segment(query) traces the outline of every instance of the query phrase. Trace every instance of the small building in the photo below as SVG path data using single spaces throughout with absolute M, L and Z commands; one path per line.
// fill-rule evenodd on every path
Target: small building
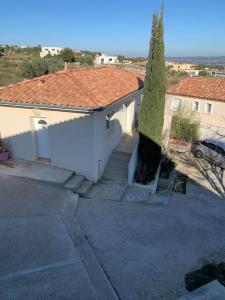
M 166 66 L 172 67 L 171 68 L 171 70 L 178 71 L 182 71 L 180 72 L 192 69 L 194 69 L 197 65 L 189 63 L 178 62 L 170 61 L 166 61 Z
M 216 69 L 214 70 L 212 69 L 208 71 L 208 74 L 213 77 L 218 78 L 225 78 L 225 71 L 217 70 Z
M 86 56 L 85 55 L 82 51 L 78 50 L 75 50 L 74 52 L 75 56 L 80 57 Z
M 40 57 L 42 58 L 48 55 L 51 55 L 52 56 L 60 54 L 60 52 L 61 52 L 63 48 L 57 47 L 41 47 Z
M 186 69 L 185 72 L 189 74 L 188 75 L 192 77 L 196 77 L 200 75 L 199 74 L 200 70 L 190 69 Z
M 25 45 L 21 45 L 20 47 L 21 49 L 25 49 L 29 48 L 29 45 L 23 44 Z
M 71 170 L 95 182 L 101 177 L 112 152 L 120 142 L 123 135 L 131 134 L 137 121 L 137 112 L 140 108 L 141 98 L 143 91 L 143 76 L 136 73 L 118 69 L 114 67 L 101 67 L 97 68 L 83 68 L 72 70 L 67 70 L 21 82 L 0 88 L 0 133 L 10 151 L 12 157 L 33 161 L 44 161 L 54 166 Z
M 95 64 L 99 65 L 108 64 L 115 64 L 119 63 L 119 61 L 117 57 L 118 56 L 109 56 L 105 54 L 100 54 L 102 55 L 97 54 L 95 58 Z
M 171 123 L 174 113 L 182 107 L 186 112 L 192 112 L 200 124 L 200 138 L 213 138 L 225 140 L 225 79 L 219 78 L 191 77 L 182 78 L 177 84 L 169 86 L 166 93 L 166 99 L 164 123 L 164 128 L 167 142 L 170 134 Z

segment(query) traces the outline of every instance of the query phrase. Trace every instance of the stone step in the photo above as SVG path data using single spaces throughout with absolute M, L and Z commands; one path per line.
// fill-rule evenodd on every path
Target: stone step
M 84 180 L 84 176 L 79 175 L 75 175 L 75 174 L 65 183 L 64 188 L 68 189 L 74 192 L 75 191 L 79 188 Z
M 128 179 L 128 173 L 127 169 L 123 170 L 125 169 L 119 169 L 121 168 L 115 169 L 117 168 L 111 169 L 107 168 L 105 172 L 104 171 L 103 180 L 121 181 L 127 181 Z
M 113 167 L 114 166 L 118 168 L 122 167 L 123 168 L 127 168 L 128 170 L 128 162 L 124 161 L 121 161 L 117 159 L 113 158 L 112 157 L 109 161 L 108 165 L 109 167 Z
M 79 188 L 76 190 L 77 191 L 75 192 L 81 196 L 85 196 L 89 191 L 93 185 L 93 182 L 88 180 L 84 180 L 81 184 Z
M 113 159 L 118 160 L 116 161 L 120 161 L 127 162 L 128 163 L 130 159 L 131 155 L 131 154 L 119 151 L 115 151 L 117 150 L 113 151 L 112 156 L 111 154 L 110 160 Z

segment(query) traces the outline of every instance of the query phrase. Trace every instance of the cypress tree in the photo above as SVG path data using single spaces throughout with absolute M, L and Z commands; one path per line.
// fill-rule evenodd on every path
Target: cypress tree
M 160 17 L 156 14 L 153 15 L 152 26 L 152 34 L 150 42 L 150 46 L 144 84 L 144 91 L 140 115 L 139 122 L 139 134 L 140 138 L 139 149 L 139 156 L 141 163 L 141 168 L 142 178 L 145 177 L 144 181 L 153 179 L 155 173 L 161 159 L 161 153 L 162 133 L 164 118 L 165 94 L 166 73 L 165 70 L 164 45 L 163 10 L 162 8 Z

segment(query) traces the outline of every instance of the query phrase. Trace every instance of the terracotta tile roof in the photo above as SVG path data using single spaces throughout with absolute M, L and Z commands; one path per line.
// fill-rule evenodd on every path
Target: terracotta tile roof
M 167 90 L 167 94 L 171 94 L 194 97 L 199 98 L 208 99 L 216 101 L 225 101 L 225 79 L 221 78 L 215 78 L 193 77 L 186 77 L 181 80 L 176 84 L 170 86 Z
M 82 68 L 74 70 L 61 71 L 50 75 L 38 77 L 31 80 L 24 81 L 4 87 L 0 88 L 0 101 L 8 101 L 26 104 L 53 105 L 89 108 L 105 107 L 135 91 L 143 87 L 143 76 L 136 73 L 131 72 L 112 67 L 101 67 L 97 68 Z

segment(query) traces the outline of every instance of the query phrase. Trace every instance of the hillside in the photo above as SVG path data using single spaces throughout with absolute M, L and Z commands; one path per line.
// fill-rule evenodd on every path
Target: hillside
M 27 49 L 23 49 L 11 47 L 4 49 L 3 56 L 0 57 L 0 86 L 3 86 L 22 80 L 22 78 L 18 73 L 20 65 L 26 60 L 31 59 L 35 57 L 39 57 L 40 48 L 36 47 Z

